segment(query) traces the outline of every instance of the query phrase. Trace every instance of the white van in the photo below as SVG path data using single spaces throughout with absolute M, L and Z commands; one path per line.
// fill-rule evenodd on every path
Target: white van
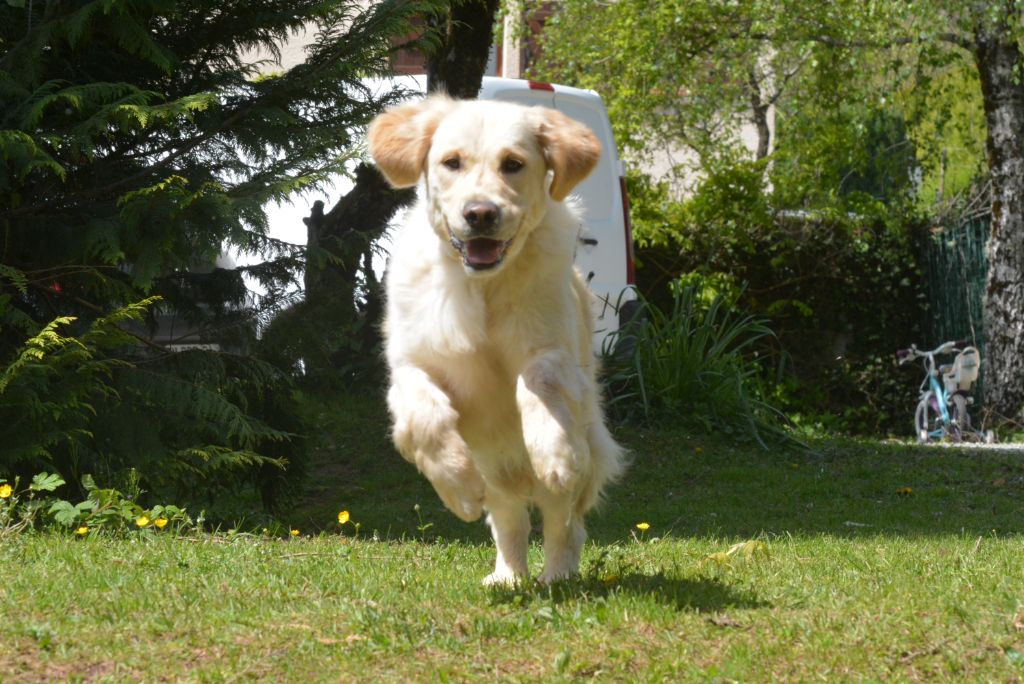
M 565 86 L 524 80 L 491 77 L 484 77 L 479 98 L 514 102 L 520 104 L 553 108 L 588 126 L 600 140 L 602 147 L 601 158 L 592 174 L 573 191 L 581 198 L 585 209 L 585 221 L 579 236 L 575 264 L 596 296 L 594 345 L 596 351 L 611 351 L 608 336 L 629 322 L 636 313 L 636 303 L 633 248 L 628 199 L 625 186 L 624 169 L 618 155 L 606 109 L 597 92 Z

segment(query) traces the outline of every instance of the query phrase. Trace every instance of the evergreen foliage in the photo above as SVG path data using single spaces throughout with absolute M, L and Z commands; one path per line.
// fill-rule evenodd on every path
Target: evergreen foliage
M 253 478 L 278 482 L 268 471 L 300 468 L 302 455 L 293 433 L 299 427 L 287 412 L 288 376 L 267 362 L 231 353 L 252 348 L 257 327 L 290 301 L 305 257 L 300 248 L 269 239 L 265 206 L 317 188 L 357 154 L 357 132 L 384 104 L 359 78 L 386 73 L 394 37 L 408 35 L 410 17 L 433 6 L 428 3 L 385 1 L 366 9 L 363 3 L 344 0 L 94 0 L 81 2 L 8 2 L 0 4 L 0 444 L 0 474 L 16 475 L 54 466 L 73 483 L 89 472 L 109 481 L 137 467 L 149 492 L 176 489 L 190 494 Z M 216 343 L 222 351 L 175 351 L 151 339 L 171 314 L 185 320 L 190 341 Z M 304 31 L 315 36 L 302 63 L 283 71 L 269 72 L 281 42 Z M 235 269 L 216 267 L 226 249 L 260 257 L 257 264 Z M 243 277 L 257 281 L 266 293 L 253 295 Z

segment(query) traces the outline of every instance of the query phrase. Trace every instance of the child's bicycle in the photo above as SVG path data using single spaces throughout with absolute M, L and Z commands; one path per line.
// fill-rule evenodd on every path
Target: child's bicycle
M 915 432 L 919 443 L 947 439 L 953 442 L 959 442 L 966 439 L 991 443 L 995 440 L 992 431 L 979 432 L 973 429 L 967 407 L 973 403 L 972 388 L 979 375 L 981 359 L 979 351 L 966 341 L 950 341 L 930 351 L 919 351 L 914 344 L 909 349 L 899 350 L 895 354 L 900 364 L 916 359 L 922 359 L 927 374 L 920 388 L 921 393 L 914 420 Z M 951 364 L 936 366 L 935 355 L 956 353 Z

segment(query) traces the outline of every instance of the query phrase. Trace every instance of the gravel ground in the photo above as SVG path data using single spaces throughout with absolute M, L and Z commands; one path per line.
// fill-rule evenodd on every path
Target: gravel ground
M 1024 452 L 1024 442 L 1004 443 L 990 443 L 965 441 L 960 443 L 931 441 L 924 444 L 908 440 L 907 444 L 925 447 L 938 447 L 967 450 L 989 450 L 1019 452 Z

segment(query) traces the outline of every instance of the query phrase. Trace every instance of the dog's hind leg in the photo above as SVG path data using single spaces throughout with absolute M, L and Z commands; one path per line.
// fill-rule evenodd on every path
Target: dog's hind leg
M 488 511 L 488 520 L 496 546 L 497 553 L 494 571 L 483 580 L 484 585 L 513 585 L 518 581 L 525 579 L 528 575 L 527 558 L 530 524 L 528 512 L 525 503 L 517 498 L 501 494 L 492 488 L 488 488 L 485 505 Z
M 575 575 L 578 571 L 582 549 L 587 537 L 582 517 L 577 511 L 576 503 L 569 497 L 543 492 L 537 499 L 537 503 L 543 515 L 544 552 L 545 556 L 544 569 L 538 580 L 541 584 L 549 584 Z
M 463 520 L 470 521 L 478 519 L 482 512 L 485 485 L 471 458 L 467 445 L 457 430 L 458 413 L 454 409 L 448 396 L 423 370 L 412 366 L 401 366 L 392 370 L 391 383 L 387 399 L 394 426 L 393 439 L 396 447 L 403 457 L 416 465 L 432 484 L 446 507 Z

